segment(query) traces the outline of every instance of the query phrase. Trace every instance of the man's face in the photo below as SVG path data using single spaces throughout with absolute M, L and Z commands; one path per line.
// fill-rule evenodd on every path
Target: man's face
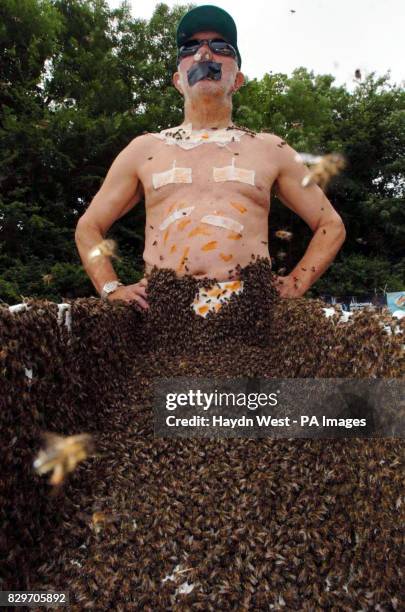
M 210 49 L 207 43 L 200 47 L 195 55 L 185 57 L 180 59 L 178 70 L 173 76 L 173 82 L 176 88 L 186 98 L 207 97 L 230 96 L 240 88 L 244 81 L 243 75 L 238 68 L 237 59 L 232 57 L 213 53 Z M 209 61 L 220 63 L 222 66 L 221 80 L 214 80 L 207 78 L 197 81 L 192 87 L 189 83 L 187 73 L 194 65 L 200 61 L 204 62 Z M 213 31 L 196 32 L 191 38 L 194 40 L 215 39 L 219 39 L 223 40 L 223 36 L 217 32 Z

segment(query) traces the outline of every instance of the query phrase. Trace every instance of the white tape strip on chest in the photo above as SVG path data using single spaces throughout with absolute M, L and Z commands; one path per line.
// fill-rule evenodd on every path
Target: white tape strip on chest
M 185 216 L 189 216 L 194 209 L 195 208 L 193 205 L 192 207 L 188 207 L 177 210 L 170 214 L 162 223 L 159 227 L 160 230 L 165 230 L 170 225 L 174 222 L 185 217 Z
M 205 215 L 201 220 L 201 222 L 220 227 L 230 230 L 237 233 L 241 234 L 244 226 L 240 223 L 230 218 L 214 215 Z
M 152 176 L 152 182 L 154 189 L 158 189 L 163 186 L 168 184 L 177 183 L 192 183 L 192 169 L 183 167 L 176 167 L 176 163 L 174 160 L 172 168 L 166 171 L 159 173 L 154 173 Z
M 204 144 L 214 144 L 223 147 L 232 142 L 239 142 L 246 134 L 236 129 L 221 129 L 215 130 L 211 129 L 203 130 L 192 130 L 192 124 L 188 124 L 184 126 L 180 126 L 165 130 L 162 130 L 159 134 L 153 133 L 154 137 L 164 141 L 166 145 L 176 145 L 183 149 L 188 150 Z
M 255 171 L 242 168 L 235 167 L 235 159 L 232 160 L 232 165 L 219 168 L 213 167 L 213 177 L 215 182 L 237 181 L 253 185 L 255 184 Z

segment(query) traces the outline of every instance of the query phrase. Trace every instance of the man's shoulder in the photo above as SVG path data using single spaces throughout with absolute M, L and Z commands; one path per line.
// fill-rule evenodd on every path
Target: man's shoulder
M 151 143 L 155 141 L 154 135 L 155 136 L 157 135 L 156 134 L 148 132 L 144 132 L 144 133 L 133 138 L 130 142 L 128 146 L 129 146 L 134 149 L 141 149 L 150 145 Z
M 285 142 L 281 137 L 273 133 L 267 132 L 258 132 L 258 136 L 267 143 L 271 144 L 275 144 L 278 145 Z
M 300 161 L 299 155 L 295 149 L 285 140 L 281 137 L 273 133 L 261 132 L 260 137 L 266 144 L 276 155 L 278 160 L 283 164 L 290 164 L 294 162 Z

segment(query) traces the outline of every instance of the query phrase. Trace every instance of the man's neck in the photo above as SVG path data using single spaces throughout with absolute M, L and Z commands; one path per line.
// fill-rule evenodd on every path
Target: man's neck
M 191 101 L 186 102 L 184 112 L 184 125 L 191 124 L 193 129 L 197 130 L 214 128 L 215 129 L 227 128 L 232 125 L 232 105 L 224 105 L 221 99 L 221 104 L 212 104 L 212 100 L 202 100 L 200 99 L 197 105 Z

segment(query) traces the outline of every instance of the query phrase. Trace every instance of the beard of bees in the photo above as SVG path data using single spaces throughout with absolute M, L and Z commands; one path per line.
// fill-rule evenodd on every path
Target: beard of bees
M 188 82 L 190 86 L 192 86 L 199 81 L 207 78 L 213 80 L 220 80 L 222 76 L 222 64 L 217 62 L 209 61 L 204 61 L 193 65 L 187 72 Z

